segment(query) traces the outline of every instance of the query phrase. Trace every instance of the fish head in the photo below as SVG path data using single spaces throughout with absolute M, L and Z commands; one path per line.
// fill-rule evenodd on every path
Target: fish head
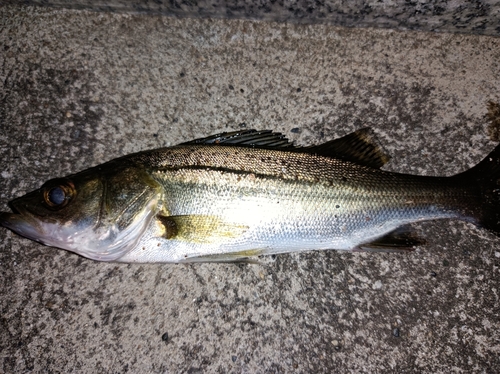
M 68 177 L 49 180 L 38 189 L 8 203 L 14 213 L 0 213 L 0 225 L 5 227 L 25 237 L 47 245 L 68 250 L 88 258 L 103 261 L 117 260 L 135 246 L 154 215 L 159 196 L 159 186 L 144 171 L 134 167 L 123 167 L 108 165 L 108 167 L 97 167 Z

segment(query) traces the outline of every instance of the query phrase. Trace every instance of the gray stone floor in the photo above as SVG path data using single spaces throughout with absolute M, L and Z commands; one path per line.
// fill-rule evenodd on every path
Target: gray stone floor
M 369 124 L 393 158 L 385 169 L 425 175 L 449 175 L 465 170 L 480 161 L 496 145 L 488 136 L 487 102 L 500 102 L 500 38 L 491 37 L 299 25 L 231 20 L 184 19 L 5 6 L 0 8 L 0 210 L 7 210 L 7 201 L 39 186 L 49 178 L 65 175 L 128 153 L 173 144 L 225 130 L 244 128 L 267 128 L 282 132 L 302 145 L 320 143 Z M 195 265 L 133 265 L 95 262 L 21 238 L 4 229 L 0 229 L 1 372 L 93 373 L 254 372 L 467 373 L 500 371 L 500 238 L 464 223 L 440 221 L 414 225 L 429 242 L 411 254 L 355 254 L 330 251 L 278 256 L 264 260 L 264 265 L 199 264 Z

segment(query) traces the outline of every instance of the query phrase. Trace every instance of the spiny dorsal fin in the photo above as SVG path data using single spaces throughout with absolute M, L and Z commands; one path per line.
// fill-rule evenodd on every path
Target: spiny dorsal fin
M 242 146 L 260 148 L 293 148 L 293 144 L 282 134 L 271 130 L 259 130 L 249 129 L 249 130 L 229 132 L 222 133 L 203 138 L 198 139 L 183 143 L 180 145 L 207 144 L 237 146 Z
M 305 151 L 327 157 L 340 159 L 345 161 L 349 161 L 357 164 L 374 168 L 380 168 L 390 160 L 390 156 L 387 155 L 377 143 L 374 137 L 373 132 L 370 128 L 363 128 L 347 135 L 341 138 L 336 139 L 317 146 L 306 147 L 298 151 Z
M 309 153 L 331 158 L 339 159 L 374 168 L 379 168 L 389 161 L 390 157 L 388 157 L 374 139 L 373 131 L 369 128 L 364 128 L 345 136 L 319 145 L 304 147 L 294 146 L 283 134 L 269 130 L 249 130 L 229 132 L 222 133 L 203 138 L 198 139 L 183 143 L 180 145 L 214 145 L 247 147 L 269 149 L 278 149 L 292 152 Z

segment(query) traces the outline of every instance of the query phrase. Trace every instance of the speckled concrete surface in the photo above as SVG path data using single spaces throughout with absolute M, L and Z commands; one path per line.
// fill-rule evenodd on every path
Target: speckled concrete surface
M 491 37 L 406 32 L 219 20 L 197 20 L 123 15 L 37 8 L 0 7 L 0 127 L 0 209 L 7 210 L 7 201 L 39 186 L 46 179 L 67 174 L 131 152 L 172 144 L 224 130 L 255 127 L 281 131 L 301 144 L 319 143 L 366 125 L 371 125 L 393 158 L 386 169 L 428 175 L 451 175 L 474 165 L 496 145 L 488 139 L 487 101 L 500 102 L 500 39 Z M 466 224 L 441 221 L 415 226 L 429 242 L 410 255 L 341 253 L 333 251 L 278 256 L 264 260 L 265 265 L 132 265 L 94 262 L 60 250 L 45 247 L 0 229 L 1 372 L 67 373 L 280 372 L 376 372 L 494 373 L 500 371 L 500 239 Z

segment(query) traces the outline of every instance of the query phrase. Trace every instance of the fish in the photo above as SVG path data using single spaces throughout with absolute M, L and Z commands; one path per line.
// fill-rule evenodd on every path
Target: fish
M 426 243 L 411 228 L 410 223 L 440 219 L 458 219 L 486 229 L 498 236 L 500 232 L 500 144 L 483 161 L 467 171 L 448 177 L 420 176 L 390 172 L 380 169 L 391 159 L 376 140 L 375 133 L 371 128 L 363 128 L 343 137 L 313 146 L 296 146 L 282 134 L 268 130 L 250 130 L 226 132 L 164 148 L 145 151 L 121 157 L 66 177 L 49 180 L 38 189 L 9 202 L 12 212 L 0 212 L 0 225 L 22 236 L 46 245 L 63 249 L 93 260 L 133 263 L 246 262 L 264 255 L 327 249 L 354 251 L 406 252 Z

